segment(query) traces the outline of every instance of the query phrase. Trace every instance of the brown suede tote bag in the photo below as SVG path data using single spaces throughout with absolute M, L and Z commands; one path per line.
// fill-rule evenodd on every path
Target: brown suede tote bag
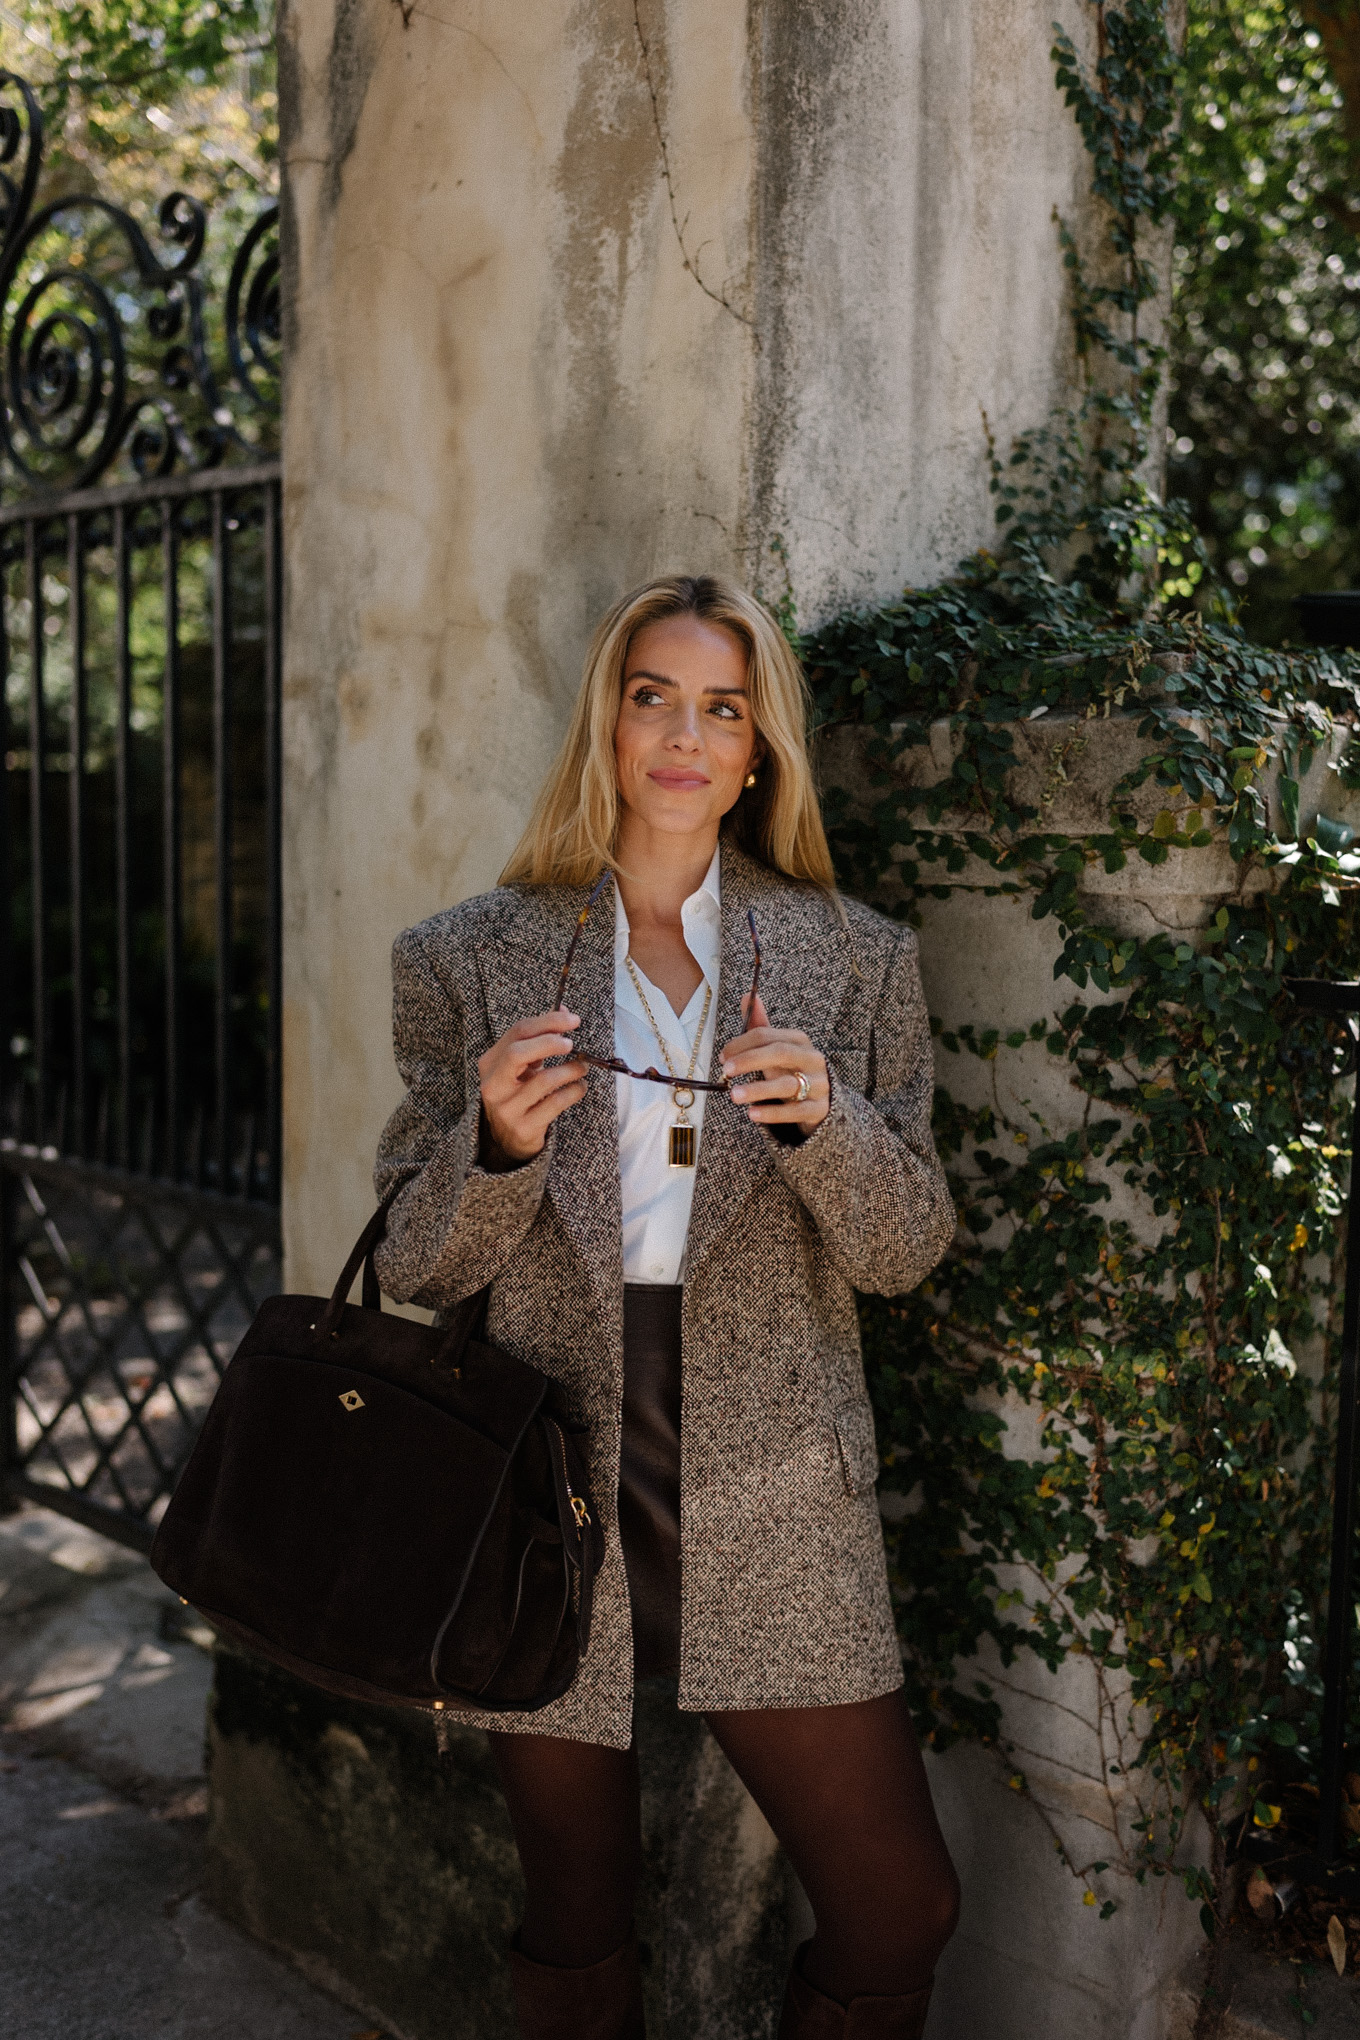
M 564 1694 L 588 1645 L 594 1577 L 602 1558 L 602 1538 L 588 1494 L 577 1435 L 555 1408 L 553 1384 L 534 1367 L 485 1343 L 486 1290 L 459 1308 L 454 1324 L 431 1328 L 383 1313 L 372 1256 L 386 1226 L 386 1203 L 364 1229 L 329 1299 L 282 1295 L 264 1302 L 229 1366 L 154 1540 L 150 1563 L 163 1581 L 226 1636 L 327 1691 L 363 1700 L 438 1710 L 453 1703 L 529 1713 Z M 362 1263 L 362 1307 L 345 1302 Z

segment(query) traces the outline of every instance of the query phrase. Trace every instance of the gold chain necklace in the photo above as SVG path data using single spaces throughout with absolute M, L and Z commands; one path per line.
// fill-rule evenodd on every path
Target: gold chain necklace
M 696 1129 L 688 1115 L 695 1102 L 695 1092 L 686 1085 L 694 1076 L 711 1004 L 712 986 L 706 981 L 705 997 L 684 1081 L 680 1079 L 671 1058 L 667 1044 L 651 1010 L 638 973 L 630 956 L 624 959 L 634 988 L 659 1046 L 668 1072 L 678 1085 L 673 1095 L 679 1117 L 669 1130 L 668 1165 L 673 1168 L 694 1168 L 696 1164 Z

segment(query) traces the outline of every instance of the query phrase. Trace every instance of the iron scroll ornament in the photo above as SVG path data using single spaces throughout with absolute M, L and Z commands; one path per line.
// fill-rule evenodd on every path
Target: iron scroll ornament
M 266 206 L 249 227 L 232 264 L 221 313 L 229 375 L 220 377 L 212 359 L 209 289 L 196 271 L 207 240 L 208 216 L 201 202 L 182 192 L 170 192 L 158 209 L 157 226 L 167 254 L 161 256 L 127 210 L 96 194 L 76 193 L 32 210 L 43 160 L 43 118 L 31 86 L 13 72 L 0 72 L 0 350 L 5 378 L 0 413 L 0 454 L 23 495 L 87 487 L 104 477 L 122 451 L 142 479 L 219 465 L 231 456 L 273 452 L 259 441 L 278 411 L 280 332 L 277 204 Z

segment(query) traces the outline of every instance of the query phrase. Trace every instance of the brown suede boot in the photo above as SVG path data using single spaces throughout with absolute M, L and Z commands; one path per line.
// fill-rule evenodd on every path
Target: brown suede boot
M 932 1985 L 906 1996 L 857 1996 L 847 2006 L 826 1997 L 806 1982 L 801 1972 L 801 1961 L 808 1943 L 804 1943 L 794 1956 L 776 2040 L 922 2040 Z
M 533 1962 L 511 1946 L 510 1966 L 521 2040 L 646 2040 L 638 1949 L 631 1933 L 626 1943 L 606 1959 L 585 1968 L 561 1968 Z

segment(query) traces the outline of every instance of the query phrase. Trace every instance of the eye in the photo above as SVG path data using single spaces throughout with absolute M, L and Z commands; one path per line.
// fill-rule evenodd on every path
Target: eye
M 656 688 L 646 683 L 642 683 L 633 692 L 630 698 L 635 705 L 646 706 L 664 704 L 664 698 Z
M 742 719 L 741 709 L 735 704 L 727 700 L 719 700 L 712 705 L 710 712 L 717 717 L 738 721 Z

